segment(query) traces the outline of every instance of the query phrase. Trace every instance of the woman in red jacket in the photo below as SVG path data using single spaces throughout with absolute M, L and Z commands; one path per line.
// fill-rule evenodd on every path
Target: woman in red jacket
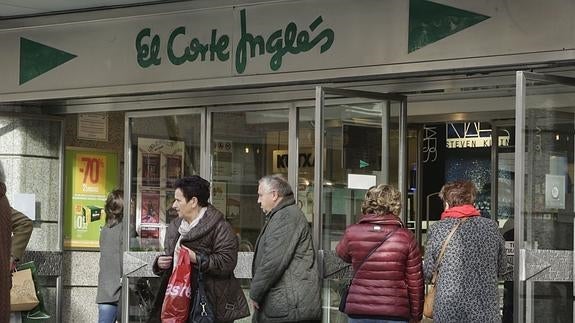
M 349 318 L 350 323 L 368 322 L 373 323 L 396 322 L 419 322 L 422 318 L 424 287 L 422 269 L 422 260 L 419 246 L 412 232 L 404 227 L 398 216 L 401 208 L 401 193 L 389 185 L 380 184 L 369 189 L 362 205 L 362 215 L 358 223 L 348 227 L 336 248 L 337 255 L 346 262 L 351 263 L 355 274 L 349 289 L 345 311 Z M 374 253 L 367 257 L 374 248 Z

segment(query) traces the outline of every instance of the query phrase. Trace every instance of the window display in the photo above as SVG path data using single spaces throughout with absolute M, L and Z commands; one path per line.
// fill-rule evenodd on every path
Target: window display
M 145 249 L 162 249 L 165 228 L 168 223 L 167 214 L 173 202 L 174 193 L 173 188 L 176 180 L 183 176 L 185 143 L 181 141 L 147 138 L 138 138 L 136 209 L 136 230 L 139 234 L 141 247 Z

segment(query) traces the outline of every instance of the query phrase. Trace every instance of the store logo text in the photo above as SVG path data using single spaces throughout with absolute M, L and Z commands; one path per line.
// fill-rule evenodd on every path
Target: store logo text
M 290 22 L 284 29 L 278 29 L 265 39 L 262 35 L 254 35 L 248 31 L 246 13 L 244 8 L 240 12 L 240 24 L 241 36 L 235 48 L 235 70 L 241 75 L 246 69 L 249 59 L 267 54 L 271 54 L 269 65 L 272 72 L 281 69 L 284 57 L 288 54 L 296 55 L 300 53 L 308 52 L 320 44 L 320 54 L 330 49 L 334 41 L 335 36 L 333 30 L 329 28 L 324 29 L 312 38 L 314 33 L 323 22 L 322 16 L 317 17 L 308 27 L 310 31 L 300 29 L 294 22 Z M 217 29 L 212 29 L 209 42 L 203 42 L 199 39 L 186 34 L 186 26 L 180 26 L 173 30 L 168 37 L 166 52 L 167 58 L 170 63 L 177 66 L 189 62 L 219 61 L 224 62 L 230 59 L 230 36 L 225 34 L 219 35 Z M 152 29 L 144 28 L 138 33 L 136 40 L 137 62 L 140 67 L 145 68 L 161 65 L 163 57 L 161 53 L 162 43 L 160 35 L 156 34 L 152 35 Z
M 492 143 L 492 129 L 486 123 L 478 122 L 467 122 L 463 123 L 447 123 L 446 132 L 446 145 L 448 149 L 459 148 L 480 148 L 491 147 Z M 500 147 L 504 147 L 509 146 L 510 138 L 511 137 L 509 131 L 505 129 L 500 129 L 502 133 L 498 137 L 497 145 Z

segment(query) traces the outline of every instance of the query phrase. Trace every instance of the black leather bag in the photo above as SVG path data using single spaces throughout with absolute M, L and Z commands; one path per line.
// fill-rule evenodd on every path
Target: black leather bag
M 215 322 L 215 317 L 212 306 L 210 303 L 206 293 L 205 288 L 203 277 L 204 274 L 201 270 L 201 266 L 203 259 L 205 262 L 205 258 L 201 255 L 197 253 L 198 272 L 197 270 L 198 275 L 197 288 L 195 292 L 194 298 L 188 319 L 188 323 L 211 323 Z
M 347 300 L 348 292 L 349 292 L 350 282 L 348 282 L 344 284 L 340 291 L 340 296 L 339 311 L 345 313 L 345 309 Z

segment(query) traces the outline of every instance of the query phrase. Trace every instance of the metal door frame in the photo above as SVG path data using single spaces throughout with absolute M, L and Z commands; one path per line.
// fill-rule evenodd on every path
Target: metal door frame
M 319 162 L 315 162 L 314 171 L 314 176 L 313 237 L 315 246 L 320 252 L 320 256 L 323 249 L 321 234 L 323 227 L 323 220 L 321 214 L 322 207 L 323 181 L 323 158 L 324 140 L 323 136 L 324 130 L 324 126 L 323 121 L 326 95 L 334 95 L 346 98 L 355 98 L 372 99 L 382 101 L 395 101 L 400 103 L 399 126 L 399 134 L 400 142 L 399 147 L 398 188 L 402 193 L 401 210 L 401 217 L 405 224 L 407 219 L 406 213 L 407 199 L 407 136 L 407 97 L 403 95 L 392 93 L 382 93 L 316 86 L 315 113 L 315 132 L 314 136 L 315 144 L 315 149 L 314 154 Z
M 526 105 L 527 86 L 528 82 L 542 82 L 552 84 L 558 84 L 575 87 L 575 78 L 522 71 L 516 71 L 516 106 L 515 123 L 516 127 L 515 132 L 515 152 L 516 156 L 515 161 L 514 211 L 515 215 L 514 224 L 514 265 L 514 306 L 513 310 L 514 322 L 526 322 L 527 317 L 523 314 L 525 309 L 521 298 L 525 291 L 522 281 L 526 281 L 525 276 L 525 260 L 526 242 L 523 238 L 523 233 L 525 226 L 525 220 L 524 215 L 525 209 L 524 205 L 525 199 L 524 193 L 525 185 L 525 173 L 526 169 L 525 160 L 526 155 L 525 148 L 525 136 L 523 131 L 525 127 Z

